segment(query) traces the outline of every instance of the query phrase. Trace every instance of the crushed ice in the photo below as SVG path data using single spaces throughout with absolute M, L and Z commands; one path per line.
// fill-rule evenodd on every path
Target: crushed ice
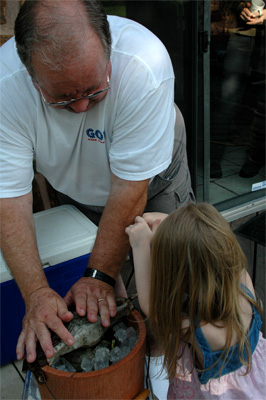
M 90 372 L 106 368 L 118 362 L 127 356 L 135 346 L 138 340 L 138 332 L 131 326 L 128 327 L 124 322 L 117 322 L 107 333 L 100 343 L 93 348 L 75 350 L 57 359 L 51 366 L 54 368 L 70 372 Z

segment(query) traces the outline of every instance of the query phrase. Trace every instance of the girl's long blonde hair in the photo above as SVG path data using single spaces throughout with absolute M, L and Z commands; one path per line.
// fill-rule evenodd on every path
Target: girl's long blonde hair
M 189 203 L 170 214 L 159 226 L 152 243 L 152 258 L 149 323 L 151 331 L 160 347 L 164 350 L 165 357 L 164 364 L 167 368 L 170 379 L 175 377 L 177 362 L 183 354 L 177 356 L 180 344 L 184 341 L 195 341 L 195 332 L 194 323 L 196 318 L 199 322 L 215 324 L 223 321 L 227 328 L 227 335 L 225 348 L 221 357 L 225 364 L 234 331 L 237 335 L 239 344 L 239 357 L 242 364 L 247 366 L 247 371 L 249 370 L 251 361 L 251 352 L 240 315 L 239 304 L 239 298 L 240 294 L 252 301 L 242 289 L 240 283 L 240 275 L 247 267 L 247 262 L 238 242 L 228 223 L 214 207 L 207 203 L 195 204 Z M 185 334 L 182 328 L 182 321 L 185 317 L 189 319 L 189 327 Z M 261 311 L 256 301 L 251 302 Z M 246 349 L 247 361 L 243 356 Z

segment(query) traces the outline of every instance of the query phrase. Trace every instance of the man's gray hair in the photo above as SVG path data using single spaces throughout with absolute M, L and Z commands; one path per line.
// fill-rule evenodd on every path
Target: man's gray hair
M 82 53 L 82 46 L 86 45 L 83 39 L 83 35 L 87 27 L 91 27 L 100 39 L 103 46 L 105 56 L 107 61 L 110 59 L 111 49 L 111 37 L 108 20 L 102 3 L 98 0 L 71 0 L 83 5 L 86 16 L 87 26 L 84 26 L 84 19 L 80 17 L 79 24 L 75 20 L 72 25 L 70 19 L 66 29 L 66 24 L 61 24 L 60 13 L 60 8 L 58 13 L 49 12 L 49 3 L 44 0 L 26 0 L 22 6 L 15 21 L 15 38 L 18 55 L 32 77 L 35 77 L 32 61 L 33 53 L 38 51 L 38 54 L 47 65 L 54 70 L 60 70 L 64 64 L 77 61 L 77 57 Z

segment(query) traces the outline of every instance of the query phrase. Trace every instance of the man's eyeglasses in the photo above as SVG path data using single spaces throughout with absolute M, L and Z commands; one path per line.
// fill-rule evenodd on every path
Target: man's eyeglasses
M 79 98 L 74 98 L 70 100 L 65 101 L 53 102 L 48 102 L 45 98 L 42 91 L 40 86 L 39 86 L 38 82 L 36 82 L 38 85 L 40 92 L 42 98 L 44 102 L 47 106 L 66 106 L 71 103 L 82 100 L 87 99 L 92 99 L 109 90 L 110 88 L 109 81 L 109 75 L 107 75 L 107 82 L 108 86 L 105 88 L 88 95 L 85 95 Z

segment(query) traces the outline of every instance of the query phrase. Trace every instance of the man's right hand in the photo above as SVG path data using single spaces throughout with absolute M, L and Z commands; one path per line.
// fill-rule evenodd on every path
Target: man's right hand
M 23 358 L 25 349 L 26 347 L 26 358 L 29 363 L 33 362 L 36 358 L 36 341 L 39 340 L 41 346 L 47 358 L 53 357 L 54 352 L 49 329 L 56 333 L 67 345 L 73 345 L 74 341 L 73 337 L 63 324 L 63 322 L 68 322 L 73 318 L 73 314 L 69 311 L 65 302 L 55 291 L 50 288 L 45 286 L 34 291 L 26 301 L 26 314 L 23 320 L 23 328 L 18 340 L 16 351 L 18 361 Z

